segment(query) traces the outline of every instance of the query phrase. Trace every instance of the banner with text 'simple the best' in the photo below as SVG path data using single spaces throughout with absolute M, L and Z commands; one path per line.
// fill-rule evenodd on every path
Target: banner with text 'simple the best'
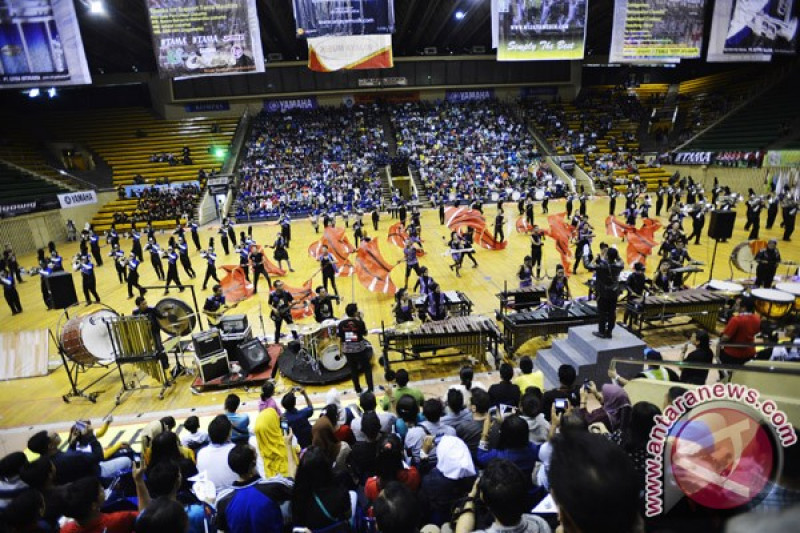
M 73 0 L 40 0 L 35 2 L 0 2 L 0 88 L 78 85 L 92 83 L 80 32 Z
M 389 33 L 384 35 L 365 35 L 320 37 L 307 39 L 309 51 L 308 65 L 309 69 L 319 72 L 330 72 L 340 70 L 351 70 L 389 68 L 393 67 L 392 37 Z
M 614 15 L 612 37 L 609 58 L 609 62 L 638 63 L 676 63 L 683 59 L 699 58 L 701 54 L 703 35 L 703 24 L 705 0 L 619 0 L 614 3 Z
M 225 75 L 264 72 L 264 61 L 255 0 L 231 0 L 221 4 L 213 0 L 197 0 L 190 2 L 179 0 L 147 0 L 151 29 L 159 72 L 162 77 L 190 77 L 216 75 Z
M 391 34 L 395 32 L 395 21 L 393 0 L 293 0 L 294 15 L 296 23 L 296 34 L 297 38 L 331 36 Z
M 493 25 L 493 32 L 497 32 L 497 61 L 573 60 L 583 58 L 587 15 L 587 0 L 570 0 L 566 1 L 544 0 L 533 2 L 526 0 L 493 0 L 492 5 L 492 17 L 498 19 Z

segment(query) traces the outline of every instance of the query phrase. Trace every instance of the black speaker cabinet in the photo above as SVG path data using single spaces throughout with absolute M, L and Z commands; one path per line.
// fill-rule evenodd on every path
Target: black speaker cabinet
M 219 330 L 215 328 L 212 328 L 192 335 L 192 339 L 195 352 L 198 357 L 202 357 L 206 355 L 215 353 L 223 350 L 223 345 Z
M 78 303 L 78 297 L 75 288 L 73 277 L 71 272 L 62 271 L 53 273 L 45 277 L 45 283 L 48 291 L 50 292 L 53 306 L 58 309 L 65 309 Z
M 201 356 L 196 354 L 197 360 L 197 364 L 203 383 L 208 383 L 213 380 L 219 378 L 229 375 L 229 363 L 227 353 L 223 350 Z
M 736 217 L 736 212 L 734 211 L 715 210 L 711 212 L 711 216 L 708 231 L 708 236 L 715 240 L 726 240 L 731 238 Z
M 255 372 L 261 369 L 269 363 L 269 356 L 264 346 L 258 338 L 241 343 L 238 348 L 238 361 L 244 372 L 248 374 Z

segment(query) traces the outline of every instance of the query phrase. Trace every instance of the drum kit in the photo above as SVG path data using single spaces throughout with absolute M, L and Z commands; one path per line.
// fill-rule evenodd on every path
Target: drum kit
M 327 319 L 321 323 L 301 325 L 297 331 L 301 335 L 304 350 L 310 366 L 317 374 L 321 374 L 323 370 L 330 372 L 336 372 L 345 367 L 347 362 L 340 348 L 337 335 L 338 319 Z

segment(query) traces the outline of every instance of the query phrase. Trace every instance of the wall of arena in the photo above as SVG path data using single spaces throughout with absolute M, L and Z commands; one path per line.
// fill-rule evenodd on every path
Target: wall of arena
M 765 180 L 768 170 L 764 168 L 733 168 L 714 166 L 685 166 L 663 165 L 663 167 L 670 175 L 677 171 L 683 176 L 691 176 L 697 182 L 701 183 L 706 191 L 710 192 L 713 186 L 714 177 L 718 178 L 722 186 L 730 186 L 732 191 L 746 196 L 749 188 L 753 188 L 759 194 L 764 193 Z

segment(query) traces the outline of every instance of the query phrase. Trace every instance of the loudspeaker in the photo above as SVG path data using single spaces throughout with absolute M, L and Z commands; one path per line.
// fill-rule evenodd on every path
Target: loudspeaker
M 205 384 L 215 379 L 230 375 L 228 356 L 226 352 L 222 351 L 201 356 L 196 355 L 197 363 L 203 383 Z
M 715 240 L 726 240 L 731 238 L 736 217 L 736 211 L 731 211 L 716 210 L 711 212 L 711 217 L 708 230 L 708 236 Z
M 244 373 L 249 374 L 254 372 L 269 364 L 269 356 L 264 346 L 258 338 L 242 343 L 238 346 L 238 361 Z
M 53 273 L 45 277 L 45 284 L 51 296 L 53 307 L 59 309 L 65 309 L 78 303 L 78 297 L 75 288 L 73 277 L 71 272 L 62 271 Z
M 198 357 L 202 357 L 206 355 L 216 353 L 223 350 L 223 346 L 219 330 L 214 328 L 191 335 L 195 352 Z

